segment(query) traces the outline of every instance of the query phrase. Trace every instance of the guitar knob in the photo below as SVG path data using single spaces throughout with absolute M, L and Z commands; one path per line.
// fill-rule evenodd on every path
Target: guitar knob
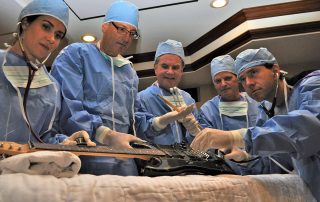
M 79 137 L 75 139 L 76 142 L 78 146 L 86 146 L 87 144 L 84 138 L 85 137 Z
M 160 158 L 156 157 L 152 157 L 149 161 L 150 165 L 156 167 L 160 166 L 162 162 L 162 160 Z

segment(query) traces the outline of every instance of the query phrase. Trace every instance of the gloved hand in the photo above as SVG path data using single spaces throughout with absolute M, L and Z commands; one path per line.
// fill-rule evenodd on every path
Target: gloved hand
M 161 116 L 157 117 L 153 119 L 152 125 L 155 130 L 159 131 L 163 129 L 170 123 L 180 119 L 184 118 L 194 110 L 194 105 L 192 104 L 185 108 L 180 108 L 179 110 L 181 111 L 172 111 L 165 114 Z
M 143 142 L 145 141 L 141 139 L 132 135 L 124 133 L 114 131 L 109 128 L 104 126 L 100 126 L 96 131 L 96 135 L 95 139 L 100 143 L 103 144 L 117 148 L 133 148 L 130 146 L 130 142 Z
M 195 136 L 201 131 L 200 125 L 199 125 L 197 120 L 196 119 L 193 114 L 190 114 L 188 115 L 184 118 L 180 120 L 179 120 L 187 130 L 190 134 L 190 135 Z
M 232 159 L 236 161 L 245 161 L 249 159 L 250 157 L 250 155 L 245 151 L 236 146 L 234 146 L 230 149 L 232 150 L 228 149 L 224 148 L 219 150 L 225 153 L 224 156 L 225 159 Z
M 96 144 L 90 140 L 89 134 L 86 131 L 82 130 L 80 131 L 78 131 L 74 133 L 69 137 L 68 137 L 65 139 L 64 140 L 61 144 L 66 145 L 75 145 L 78 143 L 75 140 L 80 137 L 83 137 L 84 139 L 87 144 L 87 146 L 96 146 Z
M 244 144 L 243 137 L 247 130 L 248 129 L 242 129 L 230 131 L 226 131 L 208 128 L 206 128 L 201 131 L 198 134 L 192 142 L 190 146 L 195 150 L 198 150 L 206 152 L 209 149 L 220 149 L 222 148 L 231 149 L 233 146 L 244 147 Z

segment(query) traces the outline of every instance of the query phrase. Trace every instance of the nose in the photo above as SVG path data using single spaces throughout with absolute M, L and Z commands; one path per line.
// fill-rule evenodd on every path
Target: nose
M 253 81 L 255 80 L 249 77 L 246 77 L 244 83 L 246 86 L 250 86 L 254 85 L 255 82 Z
M 221 86 L 226 86 L 227 84 L 227 83 L 223 78 L 221 81 Z
M 55 34 L 53 33 L 49 33 L 47 36 L 47 40 L 48 40 L 50 44 L 54 44 L 55 40 L 56 42 Z
M 125 43 L 129 43 L 130 40 L 132 40 L 132 37 L 131 37 L 129 32 L 127 32 L 121 36 L 123 36 L 123 41 L 125 41 Z
M 166 72 L 168 74 L 174 74 L 174 70 L 170 67 L 169 67 Z

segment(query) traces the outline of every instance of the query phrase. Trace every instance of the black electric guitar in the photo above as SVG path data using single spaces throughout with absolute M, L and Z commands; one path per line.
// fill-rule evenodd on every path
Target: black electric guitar
M 132 143 L 133 148 L 123 149 L 115 148 L 107 146 L 102 146 L 88 147 L 88 146 L 49 144 L 38 143 L 20 144 L 13 142 L 0 142 L 0 154 L 12 156 L 17 154 L 48 150 L 53 151 L 66 151 L 71 152 L 79 156 L 83 155 L 90 156 L 107 156 L 139 159 L 140 175 L 149 176 L 178 175 L 193 174 L 215 175 L 220 174 L 234 174 L 234 171 L 227 165 L 223 159 L 216 155 L 200 152 L 193 150 L 187 145 L 179 144 L 167 146 L 159 145 L 152 145 L 148 143 Z

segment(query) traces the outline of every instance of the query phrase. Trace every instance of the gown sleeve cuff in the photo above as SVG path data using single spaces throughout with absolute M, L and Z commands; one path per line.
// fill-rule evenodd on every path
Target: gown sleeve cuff
M 97 128 L 95 136 L 96 141 L 102 144 L 105 144 L 107 136 L 108 136 L 109 131 L 111 131 L 111 129 L 105 126 L 101 126 Z
M 231 131 L 231 134 L 233 138 L 233 143 L 234 143 L 233 145 L 238 147 L 240 148 L 244 148 L 245 144 L 243 138 L 245 135 L 247 131 L 246 127 L 241 129 Z
M 167 125 L 164 125 L 160 123 L 160 117 L 155 117 L 152 121 L 152 126 L 154 130 L 158 132 L 164 129 Z

